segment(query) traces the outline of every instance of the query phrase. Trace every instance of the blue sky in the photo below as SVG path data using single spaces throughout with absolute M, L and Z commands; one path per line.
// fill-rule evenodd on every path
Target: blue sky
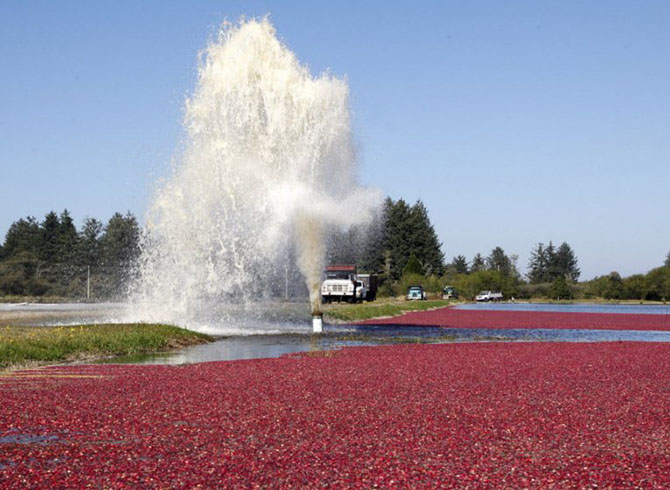
M 41 218 L 50 210 L 69 209 L 79 225 L 87 215 L 107 221 L 114 211 L 131 211 L 142 217 L 155 179 L 165 176 L 180 142 L 184 99 L 195 86 L 197 55 L 223 19 L 269 15 L 281 38 L 315 74 L 326 70 L 348 79 L 360 162 L 360 180 L 395 198 L 425 201 L 449 261 L 456 254 L 488 254 L 497 244 L 518 257 L 524 273 L 530 250 L 537 241 L 569 242 L 578 255 L 584 279 L 615 270 L 627 275 L 659 266 L 670 249 L 670 1 L 353 2 L 158 2 L 4 2 L 0 3 L 0 239 L 14 220 L 30 214 Z

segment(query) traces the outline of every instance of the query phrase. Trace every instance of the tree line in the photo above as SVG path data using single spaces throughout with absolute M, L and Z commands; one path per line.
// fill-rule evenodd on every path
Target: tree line
M 87 218 L 81 229 L 77 229 L 67 209 L 59 214 L 53 211 L 47 213 L 41 222 L 34 217 L 21 218 L 11 225 L 0 248 L 0 294 L 9 295 L 40 296 L 45 295 L 79 297 L 85 297 L 89 291 L 94 298 L 108 298 L 121 294 L 128 278 L 132 272 L 132 265 L 138 254 L 140 230 L 136 218 L 129 212 L 125 215 L 116 212 L 106 224 L 94 218 Z
M 412 283 L 420 283 L 430 292 L 439 293 L 445 285 L 455 286 L 465 298 L 470 298 L 482 290 L 500 290 L 508 298 L 588 299 L 592 298 L 657 300 L 670 299 L 670 252 L 665 258 L 663 267 L 654 269 L 645 275 L 639 274 L 623 279 L 616 273 L 578 283 L 581 274 L 577 255 L 566 241 L 557 246 L 551 241 L 538 243 L 532 248 L 525 276 L 519 270 L 518 255 L 507 254 L 501 246 L 494 247 L 488 255 L 475 254 L 470 261 L 463 255 L 454 256 L 450 263 L 445 263 L 444 254 L 425 206 L 420 200 L 411 205 L 401 199 L 395 201 L 387 197 L 380 214 L 371 226 L 365 229 L 354 228 L 344 233 L 335 231 L 331 237 L 328 263 L 356 263 L 362 271 L 379 273 L 383 283 L 382 294 L 402 295 Z
M 487 256 L 477 253 L 469 262 L 464 255 L 457 255 L 448 264 L 425 205 L 420 201 L 410 205 L 406 201 L 387 198 L 371 226 L 352 228 L 346 231 L 328 230 L 327 262 L 331 264 L 354 263 L 362 271 L 379 273 L 382 283 L 381 294 L 400 295 L 412 284 L 420 283 L 430 292 L 439 293 L 446 284 L 456 287 L 465 298 L 471 298 L 481 290 L 500 290 L 508 298 L 590 298 L 659 300 L 670 299 L 670 252 L 664 259 L 664 265 L 646 273 L 623 278 L 616 272 L 584 282 L 578 282 L 580 275 L 577 256 L 568 243 L 564 242 L 557 247 L 550 241 L 546 246 L 542 241 L 532 248 L 525 276 L 520 273 L 517 254 L 508 254 L 498 245 Z M 86 297 L 89 285 L 92 298 L 112 298 L 123 293 L 128 280 L 133 275 L 133 264 L 139 253 L 140 228 L 133 214 L 115 213 L 106 224 L 94 218 L 87 218 L 78 231 L 68 211 L 59 214 L 51 211 L 40 221 L 32 217 L 21 218 L 11 225 L 0 248 L 0 295 Z M 284 287 L 278 287 L 279 295 L 284 295 Z M 292 276 L 291 283 L 300 281 Z

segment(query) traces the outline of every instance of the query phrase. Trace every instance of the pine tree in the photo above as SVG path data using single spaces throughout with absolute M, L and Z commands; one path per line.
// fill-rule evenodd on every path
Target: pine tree
M 69 213 L 66 208 L 60 215 L 60 221 L 57 236 L 57 251 L 56 262 L 63 265 L 72 266 L 74 265 L 76 258 L 78 246 L 78 234 L 75 226 Z
M 3 246 L 3 258 L 6 259 L 20 253 L 25 252 L 37 256 L 42 248 L 41 240 L 42 236 L 39 223 L 34 217 L 22 218 L 12 224 L 7 232 Z
M 486 261 L 489 269 L 498 271 L 503 277 L 511 277 L 513 274 L 513 270 L 512 263 L 509 257 L 507 256 L 502 248 L 498 246 L 499 247 L 494 248 L 489 256 Z
M 139 229 L 136 218 L 129 212 L 124 216 L 117 212 L 110 219 L 105 228 L 101 241 L 103 255 L 106 267 L 126 267 L 130 265 L 137 256 L 139 251 Z
M 444 273 L 444 255 L 441 250 L 441 246 L 434 228 L 429 219 L 427 210 L 424 204 L 419 200 L 411 207 L 409 220 L 410 220 L 409 226 L 412 232 L 411 239 L 411 253 L 416 254 L 420 261 L 423 263 L 425 272 L 440 275 Z
M 546 273 L 544 278 L 544 282 L 552 282 L 561 275 L 561 272 L 557 262 L 556 249 L 551 240 L 546 248 L 545 253 L 547 262 Z
M 402 273 L 403 276 L 407 276 L 413 274 L 423 275 L 425 273 L 424 268 L 421 263 L 415 255 L 412 253 L 405 267 L 403 268 Z
M 457 255 L 459 256 L 454 257 L 451 265 L 455 272 L 459 274 L 468 274 L 469 272 L 468 265 L 466 257 L 462 255 Z
M 480 253 L 477 253 L 473 258 L 470 269 L 471 272 L 478 272 L 484 270 L 485 270 L 486 266 L 485 260 L 484 259 Z
M 402 270 L 409 259 L 411 251 L 411 232 L 408 226 L 410 214 L 410 208 L 402 198 L 394 203 L 389 197 L 385 203 L 388 209 L 387 230 L 386 234 L 387 238 L 386 248 L 389 252 L 391 275 L 392 279 L 399 279 Z
M 100 240 L 103 263 L 103 272 L 106 278 L 106 294 L 114 296 L 122 293 L 127 280 L 132 269 L 133 264 L 139 253 L 139 227 L 136 219 L 130 212 L 124 216 L 116 212 L 109 221 Z
M 100 241 L 103 229 L 103 223 L 94 218 L 87 218 L 79 235 L 79 253 L 78 262 L 83 265 L 90 266 L 94 266 L 99 264 L 101 258 Z
M 557 277 L 563 277 L 575 281 L 579 278 L 580 270 L 577 264 L 577 259 L 569 245 L 564 241 L 559 247 L 555 254 L 554 259 L 556 269 Z
M 41 224 L 41 233 L 42 237 L 41 242 L 41 247 L 39 257 L 48 267 L 56 263 L 58 258 L 59 248 L 59 239 L 60 221 L 57 214 L 52 211 L 46 215 L 44 220 Z
M 539 283 L 547 281 L 549 260 L 548 259 L 547 252 L 542 242 L 539 242 L 531 252 L 528 268 L 529 268 L 528 276 L 530 283 Z

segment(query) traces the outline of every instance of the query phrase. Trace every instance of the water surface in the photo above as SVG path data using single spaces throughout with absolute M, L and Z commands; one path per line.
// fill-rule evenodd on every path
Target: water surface
M 578 303 L 564 304 L 542 303 L 466 303 L 453 308 L 463 310 L 513 311 L 534 312 L 559 312 L 584 313 L 638 314 L 651 315 L 666 315 L 670 314 L 670 305 L 665 305 L 653 304 L 648 305 L 622 304 L 598 304 Z
M 214 342 L 190 347 L 177 352 L 109 359 L 101 362 L 109 363 L 158 364 L 177 364 L 275 357 L 292 353 L 329 350 L 355 346 L 388 345 L 402 343 L 432 343 L 504 341 L 508 342 L 531 341 L 575 342 L 627 341 L 648 342 L 670 342 L 670 332 L 656 331 L 609 330 L 525 329 L 459 329 L 424 326 L 389 325 L 377 326 L 372 325 L 350 326 L 326 325 L 322 336 L 302 334 L 234 336 L 219 339 Z

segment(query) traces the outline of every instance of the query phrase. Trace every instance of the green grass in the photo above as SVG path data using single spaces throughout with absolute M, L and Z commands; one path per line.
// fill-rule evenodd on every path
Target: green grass
M 37 296 L 15 295 L 0 295 L 0 303 L 21 303 L 25 302 L 34 303 L 65 303 L 86 301 L 79 298 L 71 298 L 60 296 Z
M 0 326 L 0 368 L 27 364 L 97 358 L 111 356 L 158 352 L 211 341 L 213 337 L 173 326 L 157 324 L 104 324 L 100 325 L 85 325 L 50 327 L 34 327 Z
M 410 311 L 419 311 L 448 306 L 454 303 L 446 300 L 411 301 L 395 300 L 389 300 L 382 302 L 377 302 L 352 305 L 338 305 L 332 304 L 323 306 L 324 314 L 330 319 L 345 321 L 351 321 L 364 320 L 373 318 L 397 316 Z

